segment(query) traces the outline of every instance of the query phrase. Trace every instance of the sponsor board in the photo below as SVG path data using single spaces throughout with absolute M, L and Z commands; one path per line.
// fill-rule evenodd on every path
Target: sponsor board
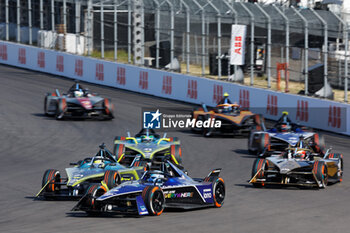
M 350 105 L 327 100 L 314 98 L 286 93 L 281 93 L 269 90 L 246 86 L 238 84 L 175 73 L 107 61 L 50 50 L 10 42 L 0 41 L 0 63 L 53 74 L 97 84 L 101 84 L 112 87 L 120 88 L 131 91 L 197 104 L 203 103 L 209 106 L 215 106 L 217 100 L 221 95 L 221 90 L 230 94 L 231 101 L 239 103 L 242 107 L 250 110 L 255 113 L 263 114 L 265 118 L 276 120 L 278 119 L 282 111 L 288 111 L 291 120 L 306 126 L 343 134 L 350 135 L 350 126 L 347 122 L 347 117 L 350 113 Z M 80 65 L 76 65 L 77 59 L 82 61 L 82 70 L 80 71 Z M 38 52 L 44 52 L 45 56 L 39 58 Z M 119 82 L 118 79 L 118 67 L 124 68 L 119 71 Z M 58 59 L 58 56 L 63 57 Z

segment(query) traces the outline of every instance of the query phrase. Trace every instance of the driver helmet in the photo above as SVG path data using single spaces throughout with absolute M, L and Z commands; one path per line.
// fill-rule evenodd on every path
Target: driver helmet
M 144 135 L 142 135 L 141 138 L 141 142 L 147 142 L 148 143 L 153 141 L 154 137 L 153 135 L 148 135 L 150 136 Z
M 295 154 L 295 158 L 301 159 L 305 159 L 306 157 L 306 151 L 302 150 L 303 151 L 299 151 Z
M 77 90 L 75 90 L 74 93 L 75 97 L 82 97 L 84 94 L 83 90 L 81 89 Z
M 158 179 L 162 179 L 165 178 L 164 174 L 151 174 L 149 178 L 147 180 L 148 182 L 153 183 Z
M 102 158 L 95 158 L 93 163 L 94 167 L 104 167 L 104 164 Z
M 281 127 L 281 132 L 289 132 L 291 130 L 291 126 L 288 124 L 282 124 Z

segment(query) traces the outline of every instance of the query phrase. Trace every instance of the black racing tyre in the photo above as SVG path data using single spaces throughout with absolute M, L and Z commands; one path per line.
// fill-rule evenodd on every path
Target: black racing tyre
M 338 167 L 337 178 L 339 182 L 342 182 L 343 178 L 343 172 L 344 166 L 343 155 L 339 153 L 331 153 L 326 156 L 326 159 L 339 159 Z
M 164 209 L 165 199 L 163 192 L 160 187 L 156 186 L 148 186 L 143 190 L 142 194 L 142 197 L 148 211 L 151 216 L 157 216 L 161 215 Z
M 121 179 L 120 175 L 117 171 L 109 170 L 105 172 L 103 180 L 109 189 L 111 189 L 117 186 L 121 183 Z
M 214 206 L 218 208 L 222 207 L 223 203 L 224 205 L 225 193 L 225 186 L 224 181 L 223 179 L 219 177 L 215 182 L 213 185 L 213 194 Z
M 104 110 L 104 114 L 106 115 L 106 119 L 110 119 L 109 120 L 114 118 L 114 106 L 111 101 L 110 99 L 105 98 L 103 104 L 102 103 Z
M 311 143 L 313 148 L 316 153 L 319 153 L 324 154 L 325 152 L 325 148 L 326 148 L 325 144 L 325 140 L 323 136 L 324 135 L 321 135 L 317 133 L 315 133 L 312 137 L 311 142 L 313 143 Z
M 262 115 L 256 114 L 255 116 L 254 114 L 253 120 L 254 118 L 254 123 L 251 127 L 252 130 L 260 131 L 262 130 L 262 126 L 264 119 Z
M 87 198 L 85 201 L 84 205 L 91 208 L 92 209 L 96 209 L 97 206 L 95 201 L 96 199 L 97 198 L 101 196 L 107 192 L 106 188 L 98 184 L 93 184 L 95 185 L 90 185 L 86 192 Z
M 270 137 L 268 133 L 262 133 L 264 134 L 260 134 L 260 142 L 258 144 L 257 154 L 259 155 L 265 151 L 265 150 L 269 150 L 270 142 Z
M 47 183 L 48 182 L 55 182 L 60 183 L 61 181 L 61 177 L 59 171 L 54 169 L 50 169 L 46 170 L 43 176 L 42 183 L 42 187 L 44 187 Z M 49 183 L 45 188 L 45 192 L 59 192 L 61 187 L 60 186 L 59 184 L 53 184 Z
M 123 144 L 115 144 L 114 147 L 113 151 L 116 157 L 116 159 L 118 162 L 121 157 L 125 152 L 125 145 Z
M 175 158 L 178 164 L 182 164 L 182 153 L 181 146 L 179 145 L 171 145 L 170 147 L 170 151 L 171 155 Z
M 253 136 L 256 131 L 257 133 L 257 130 L 252 130 L 249 132 L 248 139 L 248 154 L 251 155 L 255 155 L 258 153 L 255 151 L 250 149 L 250 144 L 254 143 L 252 141 L 252 134 Z
M 256 178 L 258 179 L 262 179 L 266 178 L 266 174 L 265 172 L 268 168 L 268 160 L 259 158 L 256 158 L 253 164 L 251 178 L 253 178 L 256 174 Z M 253 183 L 253 186 L 256 187 L 262 187 L 263 185 L 263 183 Z M 258 170 L 260 172 L 257 174 Z
M 48 94 L 46 94 L 44 101 L 44 114 L 47 116 L 49 116 L 47 109 Z
M 64 118 L 64 114 L 67 108 L 67 106 L 66 99 L 62 98 L 64 99 L 59 99 L 56 106 L 56 119 L 59 120 L 63 120 Z
M 326 163 L 323 161 L 315 161 L 313 165 L 313 172 L 315 175 L 318 181 L 321 182 L 321 187 L 324 188 L 327 186 L 328 182 L 328 175 Z

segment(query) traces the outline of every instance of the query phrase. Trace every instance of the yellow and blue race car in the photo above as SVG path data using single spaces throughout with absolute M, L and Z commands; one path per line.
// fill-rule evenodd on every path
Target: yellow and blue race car
M 42 187 L 36 196 L 37 197 L 41 196 L 47 199 L 53 198 L 70 199 L 81 198 L 86 192 L 88 187 L 92 184 L 99 184 L 109 189 L 114 187 L 125 181 L 137 180 L 144 174 L 144 167 L 138 165 L 142 156 L 136 156 L 132 162 L 127 166 L 119 164 L 113 154 L 102 144 L 99 151 L 95 156 L 86 158 L 75 163 L 69 163 L 74 167 L 67 168 L 65 169 L 67 177 L 63 178 L 58 170 L 54 169 L 49 169 L 45 171 L 42 181 Z
M 181 168 L 182 166 L 182 155 L 179 138 L 173 137 L 166 137 L 166 133 L 162 138 L 152 129 L 143 129 L 132 138 L 128 132 L 128 137 L 115 137 L 114 142 L 114 153 L 117 159 L 118 163 L 126 166 L 130 166 L 137 156 L 141 156 L 140 160 L 139 165 L 143 165 L 154 160 L 158 160 L 163 158 L 166 156 L 170 156 L 172 162 L 176 165 Z

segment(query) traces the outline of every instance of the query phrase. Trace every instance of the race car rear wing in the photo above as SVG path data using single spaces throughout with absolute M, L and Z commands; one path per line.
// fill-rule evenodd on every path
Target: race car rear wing
M 214 181 L 217 177 L 218 178 L 220 173 L 222 169 L 220 168 L 218 168 L 213 170 L 204 178 L 205 183 L 206 182 L 210 182 Z

